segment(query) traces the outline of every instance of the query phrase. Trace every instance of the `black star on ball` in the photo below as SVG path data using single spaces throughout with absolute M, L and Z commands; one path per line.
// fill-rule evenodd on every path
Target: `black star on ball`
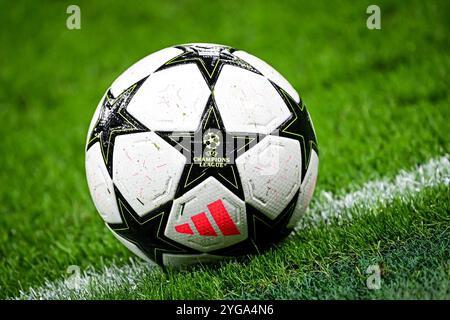
M 149 257 L 154 261 L 161 265 L 163 264 L 162 257 L 163 253 L 199 253 L 198 251 L 185 247 L 164 236 L 164 227 L 167 222 L 172 204 L 171 201 L 141 217 L 137 214 L 122 195 L 118 189 L 114 187 L 115 194 L 117 198 L 117 202 L 122 221 L 120 224 L 108 224 L 109 227 L 116 233 L 130 242 L 134 244 Z
M 99 142 L 105 164 L 112 178 L 112 158 L 115 139 L 119 135 L 142 132 L 149 131 L 146 127 L 129 114 L 126 109 L 131 100 L 139 88 L 146 79 L 145 78 L 130 87 L 117 97 L 115 99 L 109 89 L 106 95 L 101 108 L 99 117 L 91 133 L 87 146 L 88 151 L 95 143 Z
M 316 137 L 314 133 L 313 126 L 308 111 L 300 98 L 299 104 L 285 91 L 274 83 L 271 82 L 280 95 L 283 99 L 286 105 L 292 113 L 292 117 L 280 126 L 278 134 L 283 137 L 299 140 L 302 156 L 302 180 L 305 175 L 308 168 L 312 149 L 318 154 L 318 150 Z
M 244 200 L 244 195 L 238 171 L 235 162 L 236 158 L 247 151 L 265 137 L 265 135 L 249 133 L 241 134 L 234 134 L 227 132 L 224 126 L 212 94 L 202 115 L 201 121 L 197 129 L 192 132 L 170 132 L 156 131 L 157 134 L 183 154 L 189 159 L 188 163 L 185 165 L 176 194 L 176 197 L 180 196 L 205 180 L 209 177 L 214 177 L 225 185 L 240 198 Z
M 211 89 L 213 89 L 223 65 L 228 64 L 245 69 L 252 72 L 259 74 L 261 73 L 245 61 L 231 54 L 236 50 L 230 47 L 220 46 L 203 46 L 199 44 L 197 45 L 187 45 L 177 46 L 175 47 L 183 51 L 182 53 L 167 62 L 156 71 L 158 71 L 181 64 L 192 63 L 196 63 L 201 73 Z

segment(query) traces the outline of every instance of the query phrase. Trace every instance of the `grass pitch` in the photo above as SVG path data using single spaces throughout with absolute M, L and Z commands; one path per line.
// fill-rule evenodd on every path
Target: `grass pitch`
M 392 176 L 402 169 L 409 169 L 432 158 L 450 153 L 450 73 L 449 36 L 450 5 L 447 1 L 411 2 L 380 1 L 382 30 L 366 29 L 366 2 L 233 1 L 221 2 L 192 1 L 147 3 L 128 1 L 112 5 L 108 2 L 81 2 L 81 30 L 68 30 L 65 25 L 67 4 L 62 2 L 36 3 L 21 1 L 5 4 L 0 12 L 2 47 L 0 51 L 0 204 L 0 298 L 15 297 L 23 290 L 65 277 L 69 264 L 99 270 L 105 266 L 129 264 L 130 254 L 104 226 L 90 199 L 84 172 L 84 146 L 88 125 L 94 109 L 105 90 L 122 71 L 143 56 L 169 45 L 191 42 L 209 42 L 226 44 L 246 50 L 268 61 L 291 82 L 306 102 L 317 132 L 320 152 L 319 180 L 316 192 L 326 191 L 341 194 L 356 190 L 368 180 Z M 257 298 L 291 299 L 304 298 L 450 298 L 449 183 L 423 191 L 412 200 L 404 201 L 400 198 L 376 212 L 360 212 L 361 216 L 343 225 L 321 226 L 299 232 L 279 247 L 260 256 L 180 273 L 149 273 L 133 287 L 120 287 L 91 296 L 95 298 Z M 382 265 L 382 285 L 380 290 L 367 290 L 365 268 L 373 263 Z

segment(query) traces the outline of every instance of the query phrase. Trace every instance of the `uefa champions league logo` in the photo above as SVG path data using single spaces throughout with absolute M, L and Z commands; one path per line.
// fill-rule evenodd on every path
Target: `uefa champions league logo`
M 219 147 L 221 143 L 220 138 L 218 134 L 213 132 L 208 132 L 204 135 L 203 142 L 203 143 L 205 147 L 205 155 L 211 157 L 215 157 L 217 154 L 217 147 Z
M 219 129 L 210 128 L 205 131 L 201 130 L 191 135 L 179 135 L 175 132 L 168 135 L 175 141 L 173 147 L 184 155 L 188 164 L 194 164 L 204 168 L 210 167 L 219 168 L 223 168 L 230 164 L 235 164 L 235 160 L 263 139 L 267 135 L 257 134 L 231 137 L 223 134 Z M 267 163 L 269 158 L 262 156 L 253 157 L 252 162 L 260 168 L 259 175 L 272 175 L 277 173 L 279 168 L 279 163 L 281 160 L 278 148 L 273 148 L 270 152 L 270 163 Z M 278 131 L 276 130 L 269 136 L 278 136 Z

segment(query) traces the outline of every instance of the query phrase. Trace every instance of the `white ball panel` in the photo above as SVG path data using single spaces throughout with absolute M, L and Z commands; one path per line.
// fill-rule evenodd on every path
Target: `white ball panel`
M 114 191 L 113 183 L 105 166 L 99 143 L 95 143 L 86 153 L 86 160 L 85 160 L 87 180 L 91 195 L 95 206 L 105 222 L 110 223 L 121 223 L 122 221 L 118 208 Z
M 175 130 L 180 131 L 194 131 L 198 127 L 201 116 L 211 92 L 206 82 L 202 76 L 196 64 L 186 64 L 169 68 L 152 74 L 143 84 L 131 101 L 126 110 L 146 126 L 152 130 L 171 131 Z
M 149 55 L 140 60 L 134 64 L 124 72 L 115 80 L 111 86 L 111 91 L 115 98 L 132 85 L 145 77 L 149 75 L 157 69 L 163 64 L 178 55 L 182 53 L 182 50 L 176 48 L 170 47 L 171 48 L 166 48 Z
M 136 245 L 131 242 L 120 236 L 115 232 L 107 225 L 106 225 L 108 228 L 112 233 L 116 239 L 117 239 L 126 247 L 133 253 L 145 261 L 152 265 L 156 265 L 156 263 L 154 262 L 145 255 Z
M 178 267 L 187 266 L 197 264 L 202 264 L 216 262 L 222 260 L 227 257 L 208 254 L 204 253 L 205 254 L 191 254 L 187 255 L 173 254 L 163 253 L 163 263 L 165 266 Z
M 247 229 L 247 225 L 245 203 L 214 178 L 210 177 L 179 198 L 174 200 L 164 234 L 169 238 L 184 245 L 203 252 L 207 252 L 226 247 L 246 239 L 248 234 Z M 224 235 L 215 221 L 208 207 L 208 205 L 220 199 L 240 234 L 228 235 Z M 203 212 L 206 214 L 207 219 L 213 228 L 216 236 L 208 236 L 200 235 L 193 222 L 192 217 Z M 193 234 L 186 234 L 177 232 L 175 227 L 184 224 L 188 224 L 193 232 Z
M 272 81 L 288 93 L 297 103 L 300 101 L 299 96 L 297 92 L 287 80 L 277 71 L 271 66 L 267 63 L 259 58 L 241 50 L 232 53 L 236 56 L 240 58 L 254 67 L 259 71 L 266 77 Z
M 145 132 L 143 133 L 129 134 L 116 137 L 113 159 L 113 180 L 119 190 L 138 215 L 142 216 L 173 198 L 186 161 L 185 157 L 156 134 L 153 132 Z
M 268 134 L 279 127 L 282 123 L 288 119 L 291 114 L 280 95 L 267 79 L 259 75 L 241 68 L 225 65 L 222 70 L 214 89 L 214 94 L 216 102 L 224 123 L 226 130 L 230 132 L 243 132 Z
M 238 168 L 244 190 L 246 202 L 254 206 L 271 219 L 275 219 L 282 211 L 292 199 L 300 187 L 301 165 L 301 152 L 299 142 L 296 140 L 275 136 L 266 136 L 264 139 L 251 149 L 236 159 L 236 164 Z
M 318 156 L 314 150 L 312 150 L 311 155 L 310 162 L 306 173 L 300 188 L 300 193 L 295 207 L 294 212 L 288 224 L 288 228 L 292 228 L 296 226 L 302 216 L 305 212 L 312 198 L 316 183 L 317 179 L 319 161 Z

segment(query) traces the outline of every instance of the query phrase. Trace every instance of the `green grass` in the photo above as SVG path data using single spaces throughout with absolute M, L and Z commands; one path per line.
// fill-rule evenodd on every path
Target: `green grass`
M 62 277 L 69 265 L 98 268 L 114 263 L 125 264 L 131 255 L 106 229 L 91 202 L 84 175 L 84 144 L 88 125 L 94 109 L 105 90 L 122 71 L 148 53 L 173 44 L 191 42 L 216 42 L 242 48 L 266 60 L 287 77 L 306 102 L 318 135 L 321 162 L 317 189 L 344 193 L 371 179 L 392 175 L 402 168 L 409 168 L 430 158 L 450 152 L 449 37 L 450 6 L 447 1 L 398 3 L 394 1 L 378 1 L 382 11 L 382 30 L 369 31 L 365 25 L 367 2 L 292 1 L 268 2 L 255 1 L 207 2 L 203 1 L 157 2 L 145 3 L 129 1 L 112 6 L 109 2 L 80 2 L 83 29 L 71 32 L 65 28 L 67 2 L 34 3 L 18 1 L 2 5 L 0 37 L 2 45 L 0 52 L 0 204 L 0 298 L 15 296 L 20 290 Z M 448 286 L 437 284 L 449 279 L 448 262 L 448 226 L 448 189 L 438 188 L 426 192 L 411 204 L 396 203 L 375 218 L 369 215 L 343 228 L 319 228 L 298 235 L 281 249 L 247 262 L 230 262 L 216 268 L 171 275 L 167 279 L 160 275 L 143 279 L 139 292 L 149 298 L 334 298 L 449 298 Z M 371 292 L 364 289 L 358 270 L 362 273 L 366 263 L 380 258 L 386 269 L 386 283 L 381 291 Z M 125 290 L 113 297 L 142 297 Z M 383 239 L 387 239 L 377 253 L 371 246 Z M 192 287 L 192 281 L 198 281 L 201 292 Z M 393 228 L 382 228 L 385 218 Z M 412 275 L 405 275 L 401 270 L 413 270 Z
M 221 267 L 202 267 L 194 271 L 171 273 L 167 276 L 158 272 L 151 273 L 132 290 L 105 291 L 91 297 L 98 299 L 140 299 L 144 297 L 152 299 L 289 299 L 400 298 L 404 299 L 419 298 L 447 299 L 450 295 L 450 217 L 449 188 L 435 188 L 423 192 L 413 201 L 405 203 L 398 200 L 386 208 L 378 208 L 344 225 L 329 227 L 322 225 L 316 228 L 304 230 L 287 241 L 280 247 L 247 261 L 223 263 Z M 369 265 L 379 265 L 382 271 L 382 281 L 380 290 L 368 290 L 366 286 L 366 271 Z M 164 283 L 164 286 L 154 285 Z

